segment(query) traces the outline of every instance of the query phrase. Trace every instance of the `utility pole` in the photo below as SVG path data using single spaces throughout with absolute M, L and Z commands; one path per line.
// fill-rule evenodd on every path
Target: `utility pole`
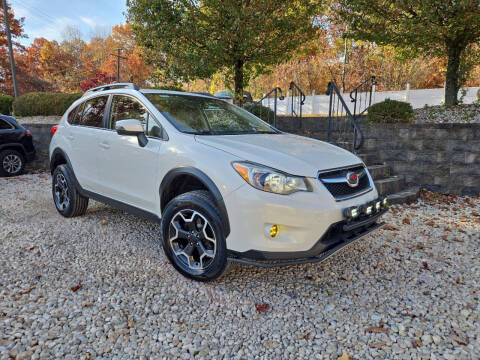
M 348 30 L 348 25 L 346 25 L 344 36 L 344 59 L 343 63 L 342 82 L 342 90 L 344 94 L 345 92 L 345 84 L 346 70 L 346 66 L 348 63 L 348 40 L 346 36 L 346 34 Z
M 3 6 L 5 23 L 5 27 L 8 44 L 9 51 L 9 55 L 11 66 L 12 77 L 14 88 L 14 94 L 15 98 L 18 98 L 18 91 L 16 75 L 14 57 L 12 45 L 10 29 L 8 13 L 7 5 L 6 0 L 2 0 Z
M 346 37 L 345 36 L 344 43 L 344 59 L 343 63 L 342 82 L 342 91 L 345 92 L 345 84 L 346 70 L 346 66 L 348 62 L 348 41 Z
M 121 50 L 123 50 L 123 48 L 117 48 L 117 54 L 111 54 L 111 56 L 113 56 L 117 57 L 117 82 L 120 82 L 120 62 L 122 59 L 126 60 L 127 58 L 128 57 L 121 56 Z

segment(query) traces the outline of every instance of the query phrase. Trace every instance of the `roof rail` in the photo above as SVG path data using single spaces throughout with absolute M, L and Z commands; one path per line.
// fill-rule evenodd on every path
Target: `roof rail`
M 85 92 L 83 96 L 90 93 L 100 91 L 113 89 L 120 88 L 125 88 L 129 89 L 140 90 L 138 86 L 136 84 L 132 83 L 114 83 L 110 84 L 104 85 L 93 88 L 92 88 Z

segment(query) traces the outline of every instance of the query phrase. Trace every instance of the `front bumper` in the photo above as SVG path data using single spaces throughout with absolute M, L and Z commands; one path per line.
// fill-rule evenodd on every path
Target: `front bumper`
M 306 251 L 290 252 L 274 252 L 251 250 L 244 252 L 229 251 L 229 258 L 231 261 L 263 267 L 271 267 L 320 262 L 325 260 L 339 250 L 374 231 L 384 226 L 384 222 L 377 222 L 382 215 L 386 213 L 389 209 L 384 209 L 379 212 L 361 220 L 348 222 L 344 220 L 332 225 L 325 233 L 315 244 L 312 248 Z

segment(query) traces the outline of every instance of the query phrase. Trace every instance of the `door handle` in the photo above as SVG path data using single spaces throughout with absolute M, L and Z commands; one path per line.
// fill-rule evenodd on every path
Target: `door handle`
M 71 135 L 67 135 L 67 139 L 69 140 L 73 140 L 75 138 Z
M 99 146 L 104 149 L 106 150 L 110 148 L 110 145 L 106 143 L 100 143 Z

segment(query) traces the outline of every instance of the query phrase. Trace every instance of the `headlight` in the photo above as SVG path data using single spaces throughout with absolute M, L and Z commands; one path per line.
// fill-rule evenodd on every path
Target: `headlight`
M 251 185 L 257 189 L 269 192 L 286 195 L 299 191 L 311 191 L 305 178 L 288 175 L 273 169 L 259 165 L 243 162 L 234 162 L 232 165 L 239 175 Z

